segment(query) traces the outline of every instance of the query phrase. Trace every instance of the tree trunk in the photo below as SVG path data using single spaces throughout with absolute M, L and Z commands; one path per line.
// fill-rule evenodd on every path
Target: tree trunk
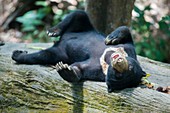
M 14 11 L 16 6 L 17 0 L 0 0 L 0 18 L 1 16 L 0 27 L 3 23 L 4 21 L 5 23 L 6 18 Z M 0 29 L 2 29 L 1 27 Z
M 50 67 L 46 66 L 34 65 L 26 65 L 16 64 L 11 58 L 12 51 L 17 49 L 22 50 L 27 50 L 29 53 L 37 51 L 37 50 L 30 49 L 31 46 L 34 47 L 36 46 L 46 48 L 51 46 L 53 44 L 23 44 L 7 43 L 3 46 L 0 46 L 0 108 L 2 113 L 9 112 L 25 112 L 44 113 L 48 112 L 65 113 L 105 113 L 112 113 L 123 112 L 136 113 L 141 112 L 145 113 L 154 112 L 163 112 L 168 113 L 170 110 L 170 95 L 163 93 L 158 92 L 155 90 L 140 87 L 134 88 L 129 88 L 119 91 L 112 93 L 107 93 L 107 85 L 103 82 L 95 82 L 89 81 L 82 83 L 72 84 L 67 82 L 63 80 L 55 70 Z M 170 78 L 170 65 L 154 61 L 138 56 L 138 58 L 144 70 L 152 75 L 149 79 L 152 82 L 156 84 L 156 86 L 168 86 Z
M 2 21 L 0 21 L 0 25 L 2 30 L 4 30 L 8 29 L 10 24 L 13 22 L 15 22 L 15 20 L 17 17 L 22 15 L 29 10 L 34 9 L 35 5 L 33 4 L 37 1 L 35 0 L 22 1 L 20 0 L 0 0 L 1 1 L 3 2 L 0 5 L 0 10 L 2 9 L 2 11 L 0 11 L 0 15 L 2 17 Z
M 86 0 L 86 8 L 85 8 L 92 22 L 96 28 L 98 30 L 107 34 L 111 32 L 116 28 L 122 25 L 130 26 L 131 20 L 131 15 L 133 8 L 135 0 Z

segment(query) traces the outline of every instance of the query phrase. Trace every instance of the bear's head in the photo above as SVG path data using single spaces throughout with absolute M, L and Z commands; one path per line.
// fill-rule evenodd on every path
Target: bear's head
M 134 87 L 138 85 L 139 85 L 140 81 L 141 83 L 141 78 L 147 74 L 141 69 L 140 64 L 134 58 L 130 57 L 124 55 L 119 52 L 114 52 L 110 57 L 110 64 L 108 68 L 108 71 L 106 77 L 106 81 L 108 88 L 108 92 L 113 92 L 115 90 L 120 90 L 126 88 Z

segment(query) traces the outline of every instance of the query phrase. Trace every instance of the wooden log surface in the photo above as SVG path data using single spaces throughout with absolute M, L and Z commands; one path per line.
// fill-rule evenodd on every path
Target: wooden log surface
M 72 84 L 67 82 L 63 80 L 55 70 L 48 66 L 34 65 L 25 65 L 17 64 L 11 59 L 11 55 L 13 50 L 26 50 L 30 53 L 39 50 L 31 49 L 29 47 L 44 47 L 46 48 L 51 46 L 51 43 L 34 43 L 29 44 L 19 43 L 7 43 L 3 46 L 0 46 L 0 108 L 1 112 L 14 112 L 18 113 L 21 112 L 28 113 L 32 112 L 37 113 L 37 112 L 46 113 L 46 112 L 53 113 L 114 113 L 118 112 L 129 113 L 144 113 L 157 112 L 170 113 L 170 95 L 168 94 L 162 93 L 152 89 L 144 88 L 140 86 L 136 88 L 129 88 L 119 91 L 112 93 L 108 93 L 106 83 L 102 82 L 97 82 L 87 81 L 83 83 L 78 83 Z M 146 72 L 152 74 L 149 78 L 150 81 L 155 84 L 155 87 L 160 86 L 170 86 L 170 65 L 164 63 L 158 62 L 142 57 L 138 56 L 141 65 Z

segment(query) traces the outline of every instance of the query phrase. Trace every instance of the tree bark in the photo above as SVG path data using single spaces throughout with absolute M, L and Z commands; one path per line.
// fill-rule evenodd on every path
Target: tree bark
M 89 15 L 90 18 L 93 24 L 96 28 L 99 31 L 107 34 L 111 32 L 116 28 L 122 25 L 129 26 L 130 26 L 131 22 L 131 15 L 133 8 L 135 0 L 101 0 L 86 0 L 86 5 L 85 9 Z
M 163 93 L 158 92 L 152 89 L 144 88 L 140 86 L 136 88 L 129 88 L 119 91 L 112 93 L 107 93 L 107 85 L 103 82 L 97 82 L 87 81 L 83 83 L 72 84 L 67 82 L 63 80 L 55 70 L 48 66 L 16 64 L 11 58 L 12 51 L 17 49 L 22 50 L 27 50 L 29 53 L 37 51 L 29 48 L 32 47 L 36 47 L 36 46 L 44 48 L 45 47 L 49 47 L 53 44 L 35 44 L 11 43 L 7 43 L 3 46 L 0 46 L 0 106 L 1 112 L 13 112 L 40 112 L 75 113 L 95 113 L 93 112 L 103 113 L 132 112 L 142 112 L 146 113 L 153 112 L 163 112 L 168 113 L 170 110 L 170 95 Z M 160 86 L 168 86 L 170 78 L 170 65 L 158 62 L 145 58 L 138 56 L 141 65 L 146 72 L 152 75 L 148 78 L 151 82 L 155 83 L 155 87 Z
M 24 2 L 19 0 L 11 1 L 13 0 L 5 1 L 7 0 L 2 0 L 2 4 L 0 4 L 0 9 L 4 9 L 2 10 L 4 11 L 0 12 L 0 16 L 2 16 L 2 22 L 1 20 L 0 25 L 2 30 L 6 30 L 8 29 L 10 24 L 13 22 L 15 22 L 15 20 L 17 17 L 22 15 L 29 10 L 34 9 L 35 5 L 33 4 L 37 1 L 36 0 L 32 0 L 24 1 Z M 9 5 L 8 7 L 6 6 Z M 5 6 L 7 7 L 4 7 Z
M 13 9 L 14 11 L 16 6 L 17 0 L 0 0 L 0 18 L 1 16 L 0 27 L 3 23 L 3 21 L 4 23 L 6 19 L 13 11 Z M 2 29 L 1 27 L 0 29 Z

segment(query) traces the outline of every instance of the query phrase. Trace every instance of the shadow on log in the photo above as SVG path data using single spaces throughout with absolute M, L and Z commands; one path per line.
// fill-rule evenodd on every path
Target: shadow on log
M 157 92 L 156 90 L 145 88 L 140 87 L 134 88 L 130 88 L 115 92 L 116 93 L 107 93 L 107 88 L 105 83 L 101 82 L 96 82 L 88 81 L 83 83 L 71 84 L 63 80 L 58 74 L 55 70 L 50 67 L 46 66 L 34 65 L 19 65 L 12 61 L 11 57 L 12 51 L 18 49 L 22 50 L 26 50 L 29 52 L 34 52 L 38 50 L 29 49 L 28 46 L 49 47 L 53 44 L 31 44 L 7 43 L 3 46 L 0 46 L 0 106 L 1 112 L 50 112 L 55 112 L 59 113 L 63 112 L 80 113 L 95 113 L 93 112 L 102 113 L 107 113 L 126 112 L 133 113 L 140 112 L 144 113 L 153 112 L 163 112 L 167 113 L 170 112 L 170 95 L 163 93 Z M 145 58 L 138 56 L 138 58 L 143 68 L 146 72 L 151 74 L 149 80 L 154 83 L 156 87 L 159 86 L 170 86 L 170 65 L 168 64 L 158 62 Z

